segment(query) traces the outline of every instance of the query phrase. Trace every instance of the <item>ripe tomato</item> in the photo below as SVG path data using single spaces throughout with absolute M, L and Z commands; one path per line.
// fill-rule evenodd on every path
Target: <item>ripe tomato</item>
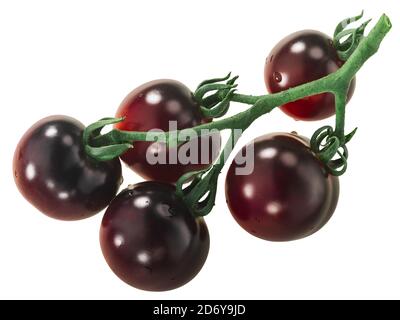
M 30 128 L 21 139 L 15 151 L 13 165 L 15 181 L 22 195 L 33 205 L 48 216 L 63 220 L 76 220 L 92 216 L 105 208 L 115 196 L 122 181 L 121 165 L 119 159 L 105 162 L 98 162 L 88 157 L 83 149 L 82 136 L 85 126 L 73 118 L 62 116 L 52 116 L 39 121 Z
M 191 128 L 207 121 L 202 115 L 200 108 L 189 89 L 181 83 L 173 80 L 156 80 L 144 84 L 134 90 L 124 99 L 117 112 L 117 117 L 126 117 L 124 121 L 116 125 L 117 129 L 129 131 L 147 131 L 155 129 L 160 129 L 164 131 L 169 131 L 169 122 L 174 120 L 177 129 Z M 200 170 L 208 167 L 218 155 L 220 144 L 220 134 L 215 134 L 193 139 L 177 148 L 168 149 L 163 142 L 135 142 L 133 148 L 120 157 L 134 171 L 146 179 L 175 183 L 181 175 L 187 172 Z M 181 150 L 195 150 L 194 161 L 182 160 L 179 155 Z M 153 159 L 165 159 L 167 163 L 152 163 L 148 162 L 148 155 Z
M 106 212 L 101 225 L 100 236 L 101 247 L 106 260 L 111 268 L 117 276 L 130 285 L 140 289 L 152 291 L 162 291 L 174 289 L 183 285 L 191 280 L 201 269 L 207 258 L 209 247 L 209 235 L 207 227 L 202 217 L 197 219 L 191 214 L 182 200 L 175 195 L 175 188 L 168 184 L 150 181 L 130 186 L 119 194 L 110 205 Z
M 230 167 L 226 179 L 226 197 L 229 208 L 234 218 L 246 231 L 265 240 L 280 241 L 294 240 L 308 236 L 320 229 L 330 218 L 335 210 L 339 194 L 339 182 L 338 178 L 327 173 L 323 165 L 310 150 L 307 140 L 293 134 L 274 133 L 257 138 L 254 142 L 254 154 L 244 147 L 242 151 L 248 161 L 254 160 L 254 170 L 248 175 L 237 175 L 237 169 L 241 167 L 239 160 L 241 153 L 237 155 Z
M 344 64 L 339 58 L 330 37 L 320 32 L 311 30 L 305 30 L 291 34 L 280 41 L 272 50 L 267 58 L 265 63 L 264 76 L 266 87 L 270 93 L 275 93 L 309 82 L 322 78 L 338 70 Z M 332 116 L 335 112 L 335 105 L 334 96 L 329 93 L 321 94 L 304 98 L 281 106 L 281 110 L 290 116 L 297 120 L 320 120 Z M 347 97 L 349 101 L 353 94 L 355 86 L 355 79 L 352 80 Z

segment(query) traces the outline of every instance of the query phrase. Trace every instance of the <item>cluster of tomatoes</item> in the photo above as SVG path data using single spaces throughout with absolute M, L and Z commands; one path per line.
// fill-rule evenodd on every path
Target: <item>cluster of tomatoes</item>
M 203 218 L 194 217 L 180 197 L 176 194 L 174 183 L 185 173 L 207 168 L 215 159 L 210 156 L 208 162 L 151 164 L 146 160 L 149 152 L 157 155 L 171 152 L 165 144 L 139 141 L 120 158 L 147 181 L 132 185 L 117 194 L 123 180 L 119 158 L 102 162 L 94 160 L 86 154 L 82 141 L 84 125 L 74 119 L 64 116 L 52 116 L 37 122 L 23 136 L 16 149 L 14 159 L 14 174 L 16 183 L 23 196 L 40 211 L 53 218 L 64 220 L 76 220 L 89 217 L 107 208 L 100 229 L 100 243 L 105 259 L 116 275 L 129 284 L 140 289 L 158 291 L 174 289 L 188 282 L 201 270 L 209 252 L 209 233 Z M 233 161 L 226 176 L 226 197 L 229 208 L 236 221 L 248 232 L 260 238 L 275 241 L 295 240 L 310 235 L 319 229 L 328 221 L 335 209 L 339 193 L 339 179 L 331 175 L 311 150 L 307 139 L 294 133 L 274 133 L 254 139 L 254 169 L 247 175 L 238 175 L 239 161 Z M 169 130 L 169 121 L 176 121 L 177 129 L 190 128 L 212 120 L 203 117 L 199 104 L 190 90 L 180 82 L 169 80 L 157 80 L 145 84 L 132 91 L 123 101 L 116 114 L 126 119 L 116 125 L 116 129 L 128 131 Z M 320 78 L 337 70 L 342 64 L 330 38 L 318 31 L 301 31 L 288 36 L 278 43 L 267 58 L 265 66 L 265 82 L 269 92 L 274 93 Z M 328 93 L 305 98 L 280 107 L 290 117 L 302 120 L 320 120 L 335 114 L 334 97 Z M 354 88 L 354 80 L 348 93 L 350 98 Z M 237 157 L 246 152 L 246 146 Z

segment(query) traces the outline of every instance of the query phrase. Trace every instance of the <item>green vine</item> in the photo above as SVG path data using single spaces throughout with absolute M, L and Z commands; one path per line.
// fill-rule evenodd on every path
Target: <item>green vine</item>
M 207 80 L 201 83 L 194 93 L 194 97 L 199 103 L 205 116 L 212 118 L 218 118 L 225 115 L 229 107 L 230 102 L 236 102 L 251 105 L 248 109 L 232 116 L 190 128 L 165 133 L 157 132 L 133 132 L 114 129 L 105 135 L 100 132 L 105 126 L 123 121 L 123 119 L 105 118 L 87 127 L 84 134 L 84 143 L 87 154 L 96 160 L 103 161 L 118 157 L 132 147 L 135 141 L 158 141 L 172 144 L 186 141 L 170 141 L 170 137 L 187 136 L 194 131 L 200 135 L 203 129 L 230 130 L 238 129 L 244 132 L 256 119 L 277 107 L 306 97 L 328 92 L 335 96 L 336 116 L 336 127 L 325 126 L 317 130 L 311 139 L 310 147 L 313 151 L 326 166 L 330 173 L 334 175 L 341 175 L 346 171 L 348 154 L 347 144 L 355 134 L 356 129 L 345 135 L 345 106 L 348 89 L 352 80 L 358 71 L 367 60 L 378 51 L 380 44 L 391 28 L 391 23 L 387 15 L 382 16 L 366 37 L 364 31 L 368 21 L 355 29 L 346 30 L 347 25 L 362 18 L 362 14 L 356 17 L 343 20 L 335 30 L 334 45 L 337 49 L 340 56 L 345 63 L 339 70 L 323 78 L 274 94 L 255 96 L 235 93 L 237 77 L 230 78 L 230 74 L 223 78 Z M 200 172 L 191 172 L 181 177 L 177 183 L 177 192 L 189 206 L 195 215 L 200 216 L 208 214 L 214 204 L 218 176 L 236 140 L 232 134 L 218 161 L 208 169 Z M 189 187 L 183 187 L 189 180 Z

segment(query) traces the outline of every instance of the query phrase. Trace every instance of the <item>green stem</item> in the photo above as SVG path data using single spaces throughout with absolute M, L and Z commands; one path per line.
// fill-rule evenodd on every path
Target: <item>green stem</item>
M 306 97 L 328 92 L 335 96 L 336 108 L 336 127 L 334 132 L 329 130 L 321 137 L 331 137 L 330 141 L 336 141 L 333 146 L 337 146 L 338 139 L 341 147 L 353 137 L 355 131 L 346 136 L 344 131 L 345 115 L 345 106 L 348 89 L 352 80 L 357 72 L 369 58 L 377 52 L 382 41 L 391 28 L 391 23 L 387 15 L 382 15 L 378 22 L 366 37 L 362 38 L 352 54 L 339 70 L 323 78 L 277 93 L 259 96 L 255 96 L 236 93 L 231 94 L 230 101 L 253 105 L 248 109 L 230 117 L 203 124 L 192 128 L 168 132 L 141 132 L 123 131 L 115 129 L 104 135 L 98 134 L 104 120 L 89 126 L 85 133 L 85 144 L 86 152 L 95 159 L 102 161 L 117 157 L 130 147 L 133 141 L 157 141 L 170 143 L 171 137 L 185 137 L 194 132 L 200 135 L 204 129 L 212 130 L 239 129 L 244 131 L 258 118 L 277 107 Z M 323 149 L 316 153 L 323 159 L 329 160 L 334 148 L 327 148 L 325 153 Z M 229 90 L 234 87 L 235 78 L 228 82 Z M 221 84 L 209 83 L 210 87 L 220 88 Z M 177 139 L 182 143 L 186 140 Z M 314 144 L 318 150 L 319 146 Z M 225 94 L 224 90 L 220 91 Z
M 335 135 L 336 136 L 337 136 L 341 142 L 344 142 L 345 134 L 345 128 L 344 130 L 345 123 L 345 108 L 348 89 L 335 93 L 336 118 Z
M 231 101 L 237 102 L 240 103 L 252 105 L 256 103 L 262 96 L 256 96 L 240 94 L 233 94 Z
M 231 133 L 227 142 L 217 161 L 213 166 L 216 170 L 221 171 L 226 162 L 230 155 L 239 138 L 240 138 L 243 132 L 241 130 L 239 134 L 236 134 L 234 130 L 231 130 Z
M 328 92 L 334 94 L 337 99 L 337 120 L 336 133 L 341 138 L 344 134 L 344 102 L 350 82 L 354 77 L 357 72 L 370 57 L 377 52 L 382 41 L 391 28 L 391 23 L 389 19 L 386 15 L 382 15 L 378 22 L 366 37 L 362 39 L 357 47 L 349 58 L 339 70 L 325 77 L 278 93 L 266 95 L 258 96 L 247 95 L 234 93 L 231 100 L 242 103 L 252 105 L 252 107 L 233 116 L 194 127 L 193 128 L 164 133 L 156 132 L 137 132 L 114 130 L 106 134 L 95 137 L 91 141 L 94 146 L 101 146 L 113 144 L 130 143 L 133 141 L 140 141 L 169 140 L 170 133 L 179 136 L 184 135 L 194 130 L 199 135 L 203 129 L 215 129 L 219 130 L 232 129 L 239 129 L 244 130 L 250 126 L 254 120 L 269 112 L 278 106 L 301 99 L 305 97 Z
M 230 73 L 226 78 L 206 80 L 195 92 L 197 101 L 208 101 L 208 107 L 216 107 L 212 110 L 206 110 L 211 114 L 219 115 L 226 113 L 230 101 L 252 105 L 248 109 L 230 117 L 203 124 L 192 128 L 166 132 L 138 132 L 122 131 L 115 129 L 101 136 L 100 130 L 106 125 L 115 123 L 124 120 L 106 118 L 87 127 L 84 133 L 84 141 L 85 149 L 88 155 L 100 161 L 108 160 L 120 155 L 130 148 L 135 141 L 156 141 L 173 144 L 172 140 L 185 141 L 182 137 L 190 136 L 194 132 L 200 136 L 205 129 L 211 130 L 215 129 L 221 131 L 227 129 L 231 129 L 231 135 L 217 162 L 208 169 L 202 171 L 185 173 L 176 183 L 176 192 L 185 202 L 195 216 L 203 216 L 209 213 L 214 205 L 216 194 L 218 177 L 237 140 L 233 130 L 238 129 L 242 133 L 257 119 L 277 107 L 306 97 L 328 92 L 335 96 L 336 118 L 336 127 L 324 126 L 315 132 L 310 143 L 311 148 L 325 165 L 331 174 L 340 175 L 344 173 L 347 167 L 348 152 L 346 144 L 353 136 L 356 130 L 345 136 L 345 108 L 348 90 L 351 82 L 357 72 L 368 59 L 378 51 L 381 42 L 391 28 L 391 23 L 387 15 L 382 15 L 378 22 L 366 37 L 358 32 L 356 41 L 352 41 L 351 53 L 347 59 L 348 52 L 344 52 L 347 60 L 339 70 L 323 78 L 274 94 L 255 96 L 235 93 L 235 83 L 236 77 L 223 84 L 215 83 L 221 80 L 228 80 Z M 345 35 L 343 24 L 336 31 Z M 214 90 L 218 91 L 207 98 L 206 94 Z M 184 189 L 183 187 L 189 180 L 190 186 Z M 365 24 L 357 30 L 363 30 Z M 218 106 L 214 104 L 222 101 Z M 201 106 L 207 109 L 207 105 Z

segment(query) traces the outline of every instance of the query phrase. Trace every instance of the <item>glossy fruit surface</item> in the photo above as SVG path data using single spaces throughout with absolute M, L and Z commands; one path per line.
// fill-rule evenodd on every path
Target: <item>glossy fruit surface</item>
M 160 129 L 166 132 L 171 130 L 189 128 L 206 122 L 201 113 L 200 108 L 194 99 L 190 90 L 180 82 L 172 80 L 156 80 L 144 84 L 131 92 L 121 104 L 117 112 L 117 117 L 125 117 L 124 121 L 116 125 L 117 129 L 129 131 L 145 131 Z M 207 168 L 217 156 L 220 148 L 220 134 L 216 134 L 199 138 L 195 138 L 179 147 L 169 150 L 163 142 L 135 142 L 134 148 L 126 152 L 121 158 L 132 169 L 147 180 L 154 180 L 175 183 L 180 176 L 186 172 L 199 170 Z M 174 127 L 170 129 L 170 121 L 174 122 Z
M 33 205 L 43 213 L 53 218 L 64 220 L 78 220 L 94 215 L 106 207 L 116 195 L 122 180 L 120 160 L 116 159 L 108 162 L 97 162 L 91 159 L 85 154 L 82 142 L 82 137 L 84 125 L 72 118 L 64 116 L 52 116 L 40 120 L 27 131 L 18 144 L 14 156 L 13 167 L 15 182 L 22 195 Z
M 275 93 L 309 82 L 319 79 L 336 71 L 343 65 L 343 61 L 340 60 L 329 36 L 317 31 L 309 30 L 305 30 L 291 34 L 280 41 L 272 50 L 267 58 L 265 63 L 264 76 L 266 87 L 270 93 Z M 298 120 L 320 120 L 332 116 L 335 112 L 335 105 L 334 96 L 329 93 L 321 94 L 304 98 L 281 106 L 281 109 L 288 115 Z M 352 80 L 347 97 L 349 101 L 355 89 L 355 79 Z
M 175 188 L 168 184 L 150 181 L 134 185 L 122 191 L 113 201 L 106 212 L 101 225 L 100 236 L 101 247 L 105 258 L 110 267 L 118 277 L 132 286 L 143 290 L 156 291 L 164 291 L 177 288 L 188 282 L 198 274 L 206 260 L 209 249 L 209 235 L 207 227 L 202 218 L 197 219 L 193 217 L 182 200 L 175 195 Z
M 236 164 L 242 153 L 250 162 L 253 156 L 252 148 L 246 147 L 236 157 L 229 169 L 226 180 L 226 197 L 229 208 L 236 221 L 248 232 L 262 239 L 276 241 L 286 241 L 299 239 L 311 235 L 322 227 L 331 217 L 336 207 L 339 194 L 339 179 L 326 173 L 323 166 L 310 150 L 305 139 L 293 134 L 276 133 L 257 138 L 254 142 L 254 170 L 248 175 L 237 175 L 237 169 L 244 166 Z

